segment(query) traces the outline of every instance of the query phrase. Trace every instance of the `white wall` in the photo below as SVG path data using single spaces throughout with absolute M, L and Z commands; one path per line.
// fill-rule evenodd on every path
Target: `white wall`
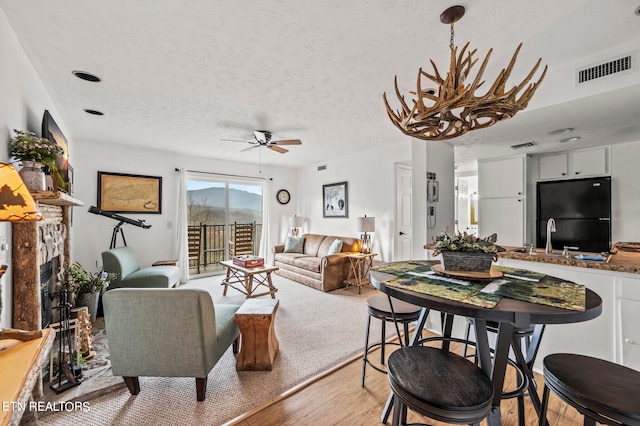
M 373 251 L 380 255 L 375 259 L 389 261 L 393 258 L 393 238 L 395 234 L 395 181 L 394 172 L 395 164 L 400 162 L 411 163 L 411 143 L 405 137 L 405 141 L 382 148 L 332 160 L 327 162 L 300 169 L 298 175 L 298 196 L 292 195 L 292 202 L 296 204 L 298 215 L 308 219 L 303 232 L 333 235 L 358 238 L 360 234 L 357 229 L 357 218 L 365 215 L 375 217 L 376 232 L 373 236 Z M 322 185 L 348 181 L 348 218 L 323 218 Z M 326 164 L 328 169 L 318 172 L 317 167 L 322 164 Z M 286 233 L 280 236 L 283 240 Z
M 43 84 L 26 56 L 7 21 L 5 16 L 0 8 L 0 161 L 9 162 L 9 143 L 13 134 L 12 129 L 30 130 L 40 134 L 43 114 L 45 109 L 50 110 L 56 121 L 66 135 L 70 136 L 65 130 L 64 124 Z M 0 223 L 0 240 L 8 243 L 9 249 L 4 251 L 0 250 L 0 264 L 9 264 L 9 269 L 0 280 L 0 301 L 2 305 L 2 311 L 0 315 L 0 328 L 11 327 L 12 323 L 12 310 L 11 225 L 7 223 Z
M 177 250 L 177 214 L 178 174 L 174 168 L 197 171 L 266 178 L 270 208 L 269 228 L 276 237 L 286 230 L 287 224 L 285 219 L 294 214 L 293 202 L 283 206 L 275 200 L 275 192 L 281 188 L 288 188 L 294 200 L 297 194 L 295 169 L 263 166 L 261 175 L 257 164 L 242 163 L 177 155 L 162 151 L 142 149 L 118 144 L 96 144 L 79 141 L 76 145 L 75 154 L 71 163 L 74 167 L 74 197 L 85 203 L 84 207 L 74 207 L 73 224 L 72 258 L 88 269 L 95 270 L 102 265 L 101 253 L 109 248 L 113 228 L 118 222 L 110 218 L 88 212 L 88 207 L 97 203 L 97 172 L 102 171 L 162 177 L 162 214 L 121 214 L 126 217 L 143 220 L 152 227 L 148 230 L 131 225 L 123 224 L 127 245 L 135 250 L 142 267 L 150 266 L 156 260 L 176 258 Z M 118 237 L 118 246 L 122 246 L 122 239 Z M 275 243 L 270 241 L 269 248 Z

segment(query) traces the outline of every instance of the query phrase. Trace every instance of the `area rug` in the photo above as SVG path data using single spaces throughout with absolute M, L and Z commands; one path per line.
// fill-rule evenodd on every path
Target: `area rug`
M 324 293 L 279 276 L 274 276 L 274 284 L 278 289 L 276 295 L 280 302 L 276 317 L 276 334 L 281 346 L 272 372 L 235 371 L 235 356 L 230 348 L 209 374 L 206 401 L 196 402 L 195 378 L 162 378 L 140 377 L 140 395 L 132 396 L 125 387 L 83 403 L 58 407 L 61 411 L 56 413 L 40 412 L 31 424 L 52 425 L 133 425 L 186 424 L 221 425 L 293 388 L 303 382 L 349 359 L 363 351 L 367 314 L 366 298 L 379 293 L 372 287 L 363 287 L 360 295 L 355 287 Z M 206 289 L 211 292 L 215 303 L 227 303 L 242 304 L 244 295 L 230 288 L 226 296 L 222 296 L 221 276 L 191 280 L 186 286 Z M 371 341 L 380 341 L 380 321 L 372 321 Z M 167 311 L 167 320 L 171 322 L 171 313 Z M 352 383 L 356 388 L 360 383 Z

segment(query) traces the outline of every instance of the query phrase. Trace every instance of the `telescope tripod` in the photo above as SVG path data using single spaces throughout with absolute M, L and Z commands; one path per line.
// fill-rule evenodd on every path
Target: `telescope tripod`
M 116 247 L 116 243 L 118 234 L 120 234 L 121 235 L 124 246 L 127 246 L 126 240 L 124 235 L 124 231 L 121 227 L 124 223 L 124 221 L 120 221 L 114 228 L 109 249 L 112 249 Z

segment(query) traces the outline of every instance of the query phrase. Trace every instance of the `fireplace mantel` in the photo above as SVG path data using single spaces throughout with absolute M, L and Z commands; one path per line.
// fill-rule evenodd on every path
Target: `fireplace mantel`
M 32 194 L 44 216 L 44 220 L 39 222 L 16 222 L 12 224 L 13 304 L 13 327 L 25 330 L 37 330 L 41 328 L 42 322 L 41 308 L 40 271 L 40 265 L 50 259 L 45 259 L 52 249 L 43 243 L 42 233 L 55 233 L 60 238 L 64 238 L 62 244 L 60 268 L 70 257 L 70 247 L 71 207 L 85 205 L 81 202 L 64 193 L 49 191 L 36 191 Z

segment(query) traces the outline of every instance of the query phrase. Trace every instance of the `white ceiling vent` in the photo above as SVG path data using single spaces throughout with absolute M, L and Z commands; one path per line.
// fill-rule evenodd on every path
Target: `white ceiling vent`
M 528 142 L 520 144 L 512 145 L 511 148 L 514 149 L 528 148 L 537 145 L 536 142 L 532 141 L 530 142 Z
M 627 54 L 620 57 L 596 64 L 593 64 L 576 70 L 576 83 L 577 85 L 585 83 L 611 75 L 629 72 L 633 70 L 635 61 L 635 54 Z

